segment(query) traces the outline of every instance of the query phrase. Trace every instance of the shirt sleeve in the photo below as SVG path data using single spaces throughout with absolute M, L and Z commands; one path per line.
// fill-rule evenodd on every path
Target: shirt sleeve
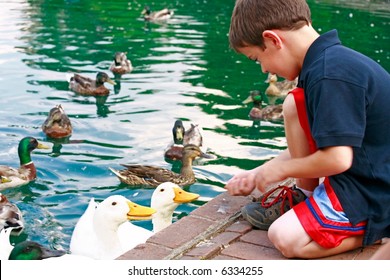
M 361 87 L 352 83 L 336 79 L 322 79 L 309 88 L 308 97 L 308 108 L 311 118 L 313 139 L 314 138 L 318 148 L 322 148 L 332 146 L 345 146 L 360 147 L 364 136 L 366 123 L 366 111 L 365 90 Z

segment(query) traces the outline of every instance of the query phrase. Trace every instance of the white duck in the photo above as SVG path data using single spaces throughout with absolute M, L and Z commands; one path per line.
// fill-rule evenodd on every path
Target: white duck
M 193 193 L 185 191 L 176 184 L 169 182 L 164 182 L 157 187 L 154 191 L 151 198 L 151 208 L 157 210 L 152 216 L 153 231 L 150 231 L 143 228 L 130 223 L 126 223 L 121 225 L 119 229 L 119 233 L 128 238 L 130 242 L 134 242 L 134 238 L 131 233 L 133 231 L 140 231 L 144 235 L 138 235 L 142 238 L 138 238 L 138 244 L 144 243 L 149 237 L 167 227 L 172 224 L 173 214 L 175 210 L 179 205 L 183 203 L 187 203 L 197 199 L 200 195 Z M 125 233 L 127 230 L 128 234 Z
M 9 228 L 13 229 L 13 235 L 18 235 L 23 231 L 24 227 L 24 223 L 22 214 L 20 210 L 17 206 L 16 204 L 10 202 L 4 194 L 0 193 L 0 230 Z
M 151 202 L 151 207 L 157 211 L 153 216 L 152 220 L 154 233 L 158 232 L 172 224 L 172 221 L 174 210 L 180 205 L 178 204 L 187 203 L 197 199 L 199 196 L 198 194 L 187 192 L 182 189 L 177 185 L 170 182 L 166 182 L 159 185 L 154 191 L 152 195 Z
M 129 239 L 124 240 L 118 230 L 121 224 L 131 224 L 125 222 L 128 220 L 139 220 L 151 218 L 151 215 L 156 212 L 154 209 L 136 204 L 127 199 L 123 196 L 119 195 L 114 195 L 107 198 L 97 205 L 92 198 L 89 206 L 76 225 L 71 238 L 70 246 L 70 250 L 72 254 L 82 255 L 97 259 L 115 259 L 136 245 L 128 243 Z M 136 241 L 136 233 L 133 232 L 132 236 Z

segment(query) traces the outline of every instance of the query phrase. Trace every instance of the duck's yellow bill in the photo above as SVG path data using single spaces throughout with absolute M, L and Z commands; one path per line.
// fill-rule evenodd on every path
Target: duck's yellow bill
M 174 194 L 175 192 L 174 202 L 179 203 L 185 203 L 190 202 L 197 199 L 201 195 L 193 193 L 184 191 L 184 190 L 178 187 L 174 187 Z
M 156 211 L 155 209 L 137 204 L 133 202 L 129 201 L 128 200 L 129 211 L 127 214 L 128 221 L 129 220 L 148 220 L 152 218 L 152 213 L 153 215 Z
M 49 149 L 50 147 L 45 145 L 41 143 L 38 143 L 37 149 Z

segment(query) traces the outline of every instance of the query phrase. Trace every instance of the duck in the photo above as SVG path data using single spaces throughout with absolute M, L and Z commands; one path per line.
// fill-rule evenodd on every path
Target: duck
M 155 166 L 148 165 L 126 164 L 120 164 L 127 169 L 117 170 L 110 167 L 109 168 L 119 179 L 123 183 L 129 185 L 144 185 L 152 187 L 156 187 L 163 182 L 172 182 L 182 187 L 189 186 L 196 182 L 195 176 L 192 167 L 192 163 L 195 158 L 200 157 L 210 158 L 210 156 L 202 152 L 198 146 L 190 144 L 184 146 L 183 150 L 182 163 L 180 174 L 164 168 Z
M 151 219 L 156 210 L 149 207 L 139 205 L 133 202 L 121 195 L 113 195 L 108 197 L 98 204 L 94 199 L 91 199 L 86 210 L 80 218 L 75 227 L 71 236 L 70 249 L 71 254 L 81 255 L 95 259 L 114 259 L 131 249 L 140 243 L 139 237 L 143 238 L 147 230 L 136 232 L 136 228 L 131 232 L 126 232 L 127 238 L 119 232 L 120 226 L 130 220 L 140 220 Z
M 153 12 L 151 10 L 149 6 L 145 6 L 144 9 L 141 14 L 142 14 L 144 18 L 145 19 L 143 20 L 156 22 L 161 21 L 165 21 L 169 19 L 173 16 L 174 13 L 175 12 L 166 8 L 165 8 L 159 11 Z
M 120 75 L 124 74 L 129 73 L 133 70 L 133 67 L 131 62 L 127 57 L 127 53 L 125 52 L 116 52 L 114 56 L 113 62 L 110 66 L 109 70 L 115 74 L 119 74 Z
M 13 246 L 10 242 L 10 235 L 13 229 L 4 229 L 0 231 L 0 260 L 42 260 L 46 261 L 51 260 L 59 261 L 70 260 L 91 260 L 91 258 L 83 257 L 85 256 L 72 255 L 63 250 L 56 250 L 50 249 L 37 242 L 28 240 L 22 241 Z
M 199 194 L 184 191 L 181 187 L 171 182 L 166 182 L 159 185 L 154 191 L 151 198 L 151 207 L 157 211 L 152 215 L 153 233 L 157 233 L 172 224 L 173 214 L 175 210 L 179 205 L 184 203 L 188 203 L 195 200 L 199 198 Z
M 14 245 L 9 255 L 8 260 L 40 260 L 59 257 L 66 255 L 66 251 L 60 250 L 53 250 L 45 247 L 37 242 L 25 240 Z
M 283 97 L 287 96 L 287 94 L 297 86 L 297 77 L 295 80 L 291 81 L 288 80 L 278 81 L 278 78 L 276 74 L 272 74 L 270 72 L 266 81 L 269 85 L 265 91 L 265 92 L 268 96 Z
M 12 203 L 8 199 L 4 194 L 0 193 L 0 231 L 4 229 L 12 229 L 12 234 L 15 235 L 20 235 L 24 228 L 24 222 L 23 218 L 22 213 L 16 204 Z
M 69 82 L 69 89 L 81 95 L 88 96 L 106 96 L 110 94 L 110 90 L 104 86 L 104 83 L 109 83 L 116 86 L 116 82 L 109 78 L 107 74 L 103 72 L 98 72 L 95 80 L 75 73 L 74 75 L 68 78 Z
M 18 150 L 18 154 L 20 162 L 20 167 L 17 169 L 10 166 L 4 165 L 0 165 L 0 176 L 4 176 L 10 180 L 10 182 L 0 184 L 0 191 L 9 188 L 18 187 L 27 184 L 31 181 L 35 180 L 37 176 L 36 168 L 31 158 L 31 152 L 36 149 L 49 149 L 49 147 L 37 141 L 37 139 L 33 137 L 24 137 L 19 141 Z
M 42 130 L 46 135 L 47 137 L 56 139 L 70 137 L 73 131 L 72 124 L 69 118 L 60 104 L 51 109 L 47 118 L 42 125 Z
M 200 125 L 191 123 L 190 129 L 186 130 L 181 120 L 177 120 L 172 128 L 173 140 L 164 150 L 164 158 L 172 160 L 182 160 L 183 152 L 183 147 L 190 144 L 198 146 L 205 155 L 208 149 L 203 140 L 203 131 Z M 207 158 L 211 158 L 210 154 Z
M 282 104 L 273 105 L 269 105 L 265 107 L 262 107 L 262 105 L 263 97 L 261 92 L 257 90 L 253 90 L 252 92 L 251 90 L 249 97 L 242 102 L 244 104 L 253 103 L 253 107 L 250 111 L 249 113 L 249 117 L 253 120 L 270 120 L 274 121 L 283 120 L 283 111 Z
M 183 146 L 184 148 L 183 142 L 184 138 L 185 130 L 183 123 L 181 120 L 176 120 L 172 129 L 173 140 L 172 142 L 168 144 L 164 151 L 164 157 L 168 159 L 175 160 L 181 160 L 182 158 Z

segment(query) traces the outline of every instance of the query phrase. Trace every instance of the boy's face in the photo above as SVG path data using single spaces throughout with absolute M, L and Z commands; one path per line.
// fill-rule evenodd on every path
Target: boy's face
M 270 73 L 275 74 L 280 77 L 283 77 L 289 80 L 294 80 L 299 74 L 300 70 L 298 65 L 294 62 L 294 58 L 289 52 L 287 48 L 281 43 L 275 43 L 275 40 L 264 38 L 265 49 L 258 46 L 249 46 L 243 47 L 238 49 L 239 52 L 243 54 L 251 60 L 256 61 L 261 67 L 262 73 Z

